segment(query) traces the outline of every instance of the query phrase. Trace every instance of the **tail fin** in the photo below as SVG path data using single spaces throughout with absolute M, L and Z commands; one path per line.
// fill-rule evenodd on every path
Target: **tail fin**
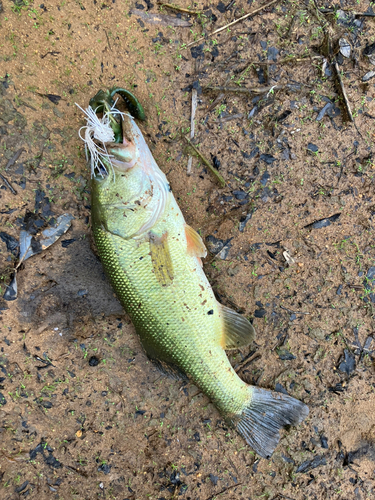
M 280 439 L 279 429 L 287 425 L 295 425 L 300 423 L 307 417 L 309 410 L 305 404 L 287 395 L 256 387 L 251 387 L 251 400 L 239 416 L 239 421 L 237 420 L 236 427 L 238 432 L 255 451 L 263 458 L 270 458 Z

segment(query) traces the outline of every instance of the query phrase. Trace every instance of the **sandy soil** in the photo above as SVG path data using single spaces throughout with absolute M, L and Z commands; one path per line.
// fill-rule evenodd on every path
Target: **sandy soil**
M 0 179 L 0 277 L 3 296 L 17 262 L 19 233 L 22 228 L 37 234 L 65 212 L 75 216 L 70 230 L 51 247 L 22 264 L 18 273 L 18 299 L 0 303 L 0 498 L 77 499 L 276 499 L 372 499 L 375 494 L 375 450 L 374 305 L 375 301 L 374 182 L 374 80 L 361 81 L 373 67 L 371 60 L 375 31 L 372 17 L 355 16 L 348 11 L 373 13 L 369 2 L 341 1 L 345 14 L 317 11 L 314 2 L 279 2 L 260 13 L 191 46 L 185 45 L 259 7 L 260 2 L 219 3 L 213 7 L 201 1 L 178 5 L 204 11 L 204 15 L 186 15 L 147 1 L 59 1 L 41 3 L 23 0 L 1 0 L 0 13 L 0 171 L 13 188 Z M 189 225 L 201 231 L 210 252 L 203 266 L 220 301 L 251 317 L 258 334 L 255 345 L 229 355 L 245 382 L 286 392 L 308 404 L 311 414 L 301 426 L 283 431 L 280 443 L 270 461 L 258 458 L 233 429 L 228 429 L 211 403 L 195 386 L 163 377 L 144 355 L 133 327 L 113 293 L 92 247 L 90 232 L 90 176 L 77 130 L 85 124 L 80 110 L 99 89 L 119 85 L 133 91 L 144 106 L 148 119 L 141 127 L 157 161 L 166 174 Z M 216 163 L 227 184 L 223 189 L 195 156 L 190 177 L 186 172 L 188 150 L 182 134 L 189 134 L 192 87 L 199 89 L 195 144 L 208 160 Z M 356 124 L 348 121 L 333 64 L 336 59 Z M 222 92 L 207 90 L 209 86 L 265 89 L 277 85 L 284 87 L 259 93 Z M 339 38 L 351 47 L 349 59 L 339 53 Z M 166 22 L 155 14 L 174 16 Z M 187 20 L 192 26 L 173 26 Z M 9 162 L 22 147 L 18 160 Z M 318 7 L 330 7 L 318 0 Z

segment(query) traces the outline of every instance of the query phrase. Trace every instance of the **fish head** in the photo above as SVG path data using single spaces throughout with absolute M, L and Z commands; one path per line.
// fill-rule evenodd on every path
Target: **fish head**
M 87 124 L 80 136 L 85 142 L 87 156 L 90 160 L 92 181 L 91 186 L 93 217 L 95 212 L 102 220 L 113 221 L 111 232 L 115 226 L 119 227 L 119 220 L 126 220 L 125 225 L 131 225 L 132 234 L 142 234 L 151 229 L 158 219 L 164 208 L 170 191 L 168 181 L 156 163 L 138 126 L 130 114 L 119 111 L 113 107 L 99 118 L 93 109 L 89 106 L 85 112 L 87 119 Z M 120 142 L 116 142 L 116 137 L 113 129 L 121 122 L 122 137 Z M 115 127 L 111 126 L 115 119 Z

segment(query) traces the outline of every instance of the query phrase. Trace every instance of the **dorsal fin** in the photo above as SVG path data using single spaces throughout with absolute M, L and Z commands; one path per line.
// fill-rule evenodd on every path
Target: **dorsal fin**
M 244 317 L 226 306 L 220 305 L 223 322 L 223 335 L 221 344 L 226 350 L 244 347 L 250 344 L 254 339 L 256 334 L 254 329 L 250 322 Z
M 197 257 L 198 258 L 204 257 L 208 254 L 205 246 L 201 237 L 193 228 L 186 224 L 185 225 L 185 233 L 187 241 L 187 251 L 188 255 Z

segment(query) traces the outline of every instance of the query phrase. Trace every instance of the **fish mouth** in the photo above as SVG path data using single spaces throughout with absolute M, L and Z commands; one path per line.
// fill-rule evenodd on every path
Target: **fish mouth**
M 85 144 L 86 159 L 90 161 L 91 171 L 91 177 L 97 180 L 102 180 L 110 176 L 115 178 L 115 170 L 124 171 L 133 168 L 139 157 L 139 152 L 137 146 L 137 128 L 130 113 L 121 111 L 117 108 L 117 101 L 113 97 L 117 93 L 122 97 L 129 109 L 133 111 L 134 115 L 143 120 L 145 119 L 143 108 L 133 95 L 127 90 L 116 88 L 105 91 L 101 90 L 90 101 L 89 105 L 85 110 L 76 104 L 79 109 L 85 114 L 87 124 L 79 129 L 79 135 Z

